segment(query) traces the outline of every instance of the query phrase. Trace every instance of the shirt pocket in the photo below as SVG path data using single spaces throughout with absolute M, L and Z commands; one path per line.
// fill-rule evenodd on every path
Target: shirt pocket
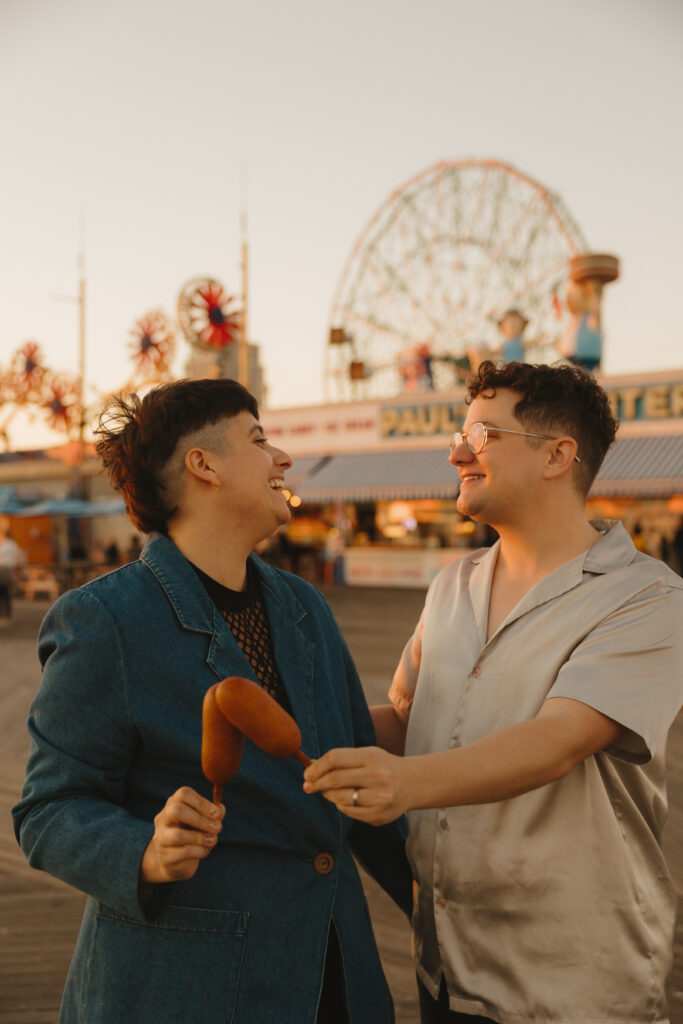
M 203 909 L 170 905 L 154 922 L 138 921 L 100 904 L 97 914 L 95 935 L 89 966 L 86 1005 L 83 1020 L 101 1023 L 149 1024 L 153 1021 L 162 1021 L 166 1024 L 187 1024 L 188 1020 L 219 1019 L 227 1024 L 233 1019 L 249 919 L 247 912 Z

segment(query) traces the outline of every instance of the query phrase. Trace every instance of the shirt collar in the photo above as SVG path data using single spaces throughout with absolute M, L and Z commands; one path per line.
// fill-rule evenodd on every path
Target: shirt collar
M 586 553 L 583 565 L 584 571 L 602 574 L 629 564 L 635 559 L 637 552 L 631 538 L 620 520 L 591 520 L 590 524 L 604 535 Z
M 583 564 L 584 571 L 604 573 L 616 568 L 630 564 L 636 555 L 636 549 L 622 522 L 618 520 L 603 519 L 589 521 L 591 526 L 604 535 L 594 545 L 585 552 Z M 472 564 L 477 565 L 496 561 L 501 540 L 497 540 L 492 547 L 472 558 Z

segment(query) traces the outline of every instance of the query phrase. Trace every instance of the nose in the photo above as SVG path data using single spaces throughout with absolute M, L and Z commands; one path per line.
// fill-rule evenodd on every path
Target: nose
M 278 448 L 272 447 L 272 458 L 275 465 L 284 470 L 291 468 L 293 464 L 292 458 L 284 451 Z
M 469 448 L 467 443 L 463 440 L 460 444 L 455 446 L 449 453 L 449 462 L 456 467 L 459 463 L 471 462 L 475 457 Z

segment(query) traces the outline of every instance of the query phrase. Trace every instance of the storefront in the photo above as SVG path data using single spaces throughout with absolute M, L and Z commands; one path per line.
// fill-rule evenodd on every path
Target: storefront
M 269 437 L 293 456 L 294 465 L 288 476 L 293 516 L 288 538 L 314 554 L 317 578 L 337 578 L 351 585 L 426 586 L 442 566 L 471 548 L 490 542 L 491 534 L 457 513 L 458 474 L 448 461 L 448 441 L 467 413 L 462 387 L 446 393 L 426 393 L 376 401 L 264 411 L 263 419 Z M 655 556 L 668 558 L 671 538 L 683 514 L 683 370 L 601 379 L 620 423 L 619 434 L 592 489 L 588 505 L 590 517 L 621 518 L 629 530 L 641 532 L 646 549 Z
M 263 411 L 262 418 L 268 437 L 294 457 L 294 465 L 287 475 L 293 519 L 286 532 L 275 536 L 262 553 L 314 582 L 335 582 L 368 586 L 426 587 L 442 566 L 494 538 L 491 531 L 459 516 L 456 506 L 460 478 L 448 459 L 449 438 L 467 415 L 463 387 L 447 392 L 413 394 L 389 399 Z M 683 370 L 602 379 L 622 425 L 589 496 L 588 510 L 591 517 L 621 518 L 630 532 L 638 532 L 647 552 L 671 561 L 670 541 L 683 515 Z M 62 450 L 0 455 L 0 486 L 40 492 L 41 496 L 63 498 L 73 493 L 76 468 L 66 445 Z M 31 560 L 49 563 L 67 559 L 65 528 L 58 532 L 54 518 L 15 521 Z M 90 548 L 116 544 L 125 552 L 133 531 L 124 514 L 89 518 L 87 532 Z M 89 500 L 104 501 L 113 494 L 91 451 L 78 467 L 79 486 Z

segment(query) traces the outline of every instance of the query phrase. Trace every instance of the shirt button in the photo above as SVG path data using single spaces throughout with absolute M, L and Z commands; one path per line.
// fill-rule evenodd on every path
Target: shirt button
M 334 859 L 330 853 L 322 852 L 315 857 L 313 864 L 314 870 L 321 875 L 327 875 L 334 869 Z
M 471 675 L 475 677 L 478 677 L 481 673 L 481 669 L 479 665 L 476 665 L 472 671 Z
M 447 907 L 448 903 L 447 899 L 443 897 L 439 897 L 437 901 L 438 906 L 442 907 L 443 908 Z
M 441 818 L 439 822 L 439 826 L 442 831 L 446 831 L 449 829 L 449 825 L 447 819 L 443 818 Z

